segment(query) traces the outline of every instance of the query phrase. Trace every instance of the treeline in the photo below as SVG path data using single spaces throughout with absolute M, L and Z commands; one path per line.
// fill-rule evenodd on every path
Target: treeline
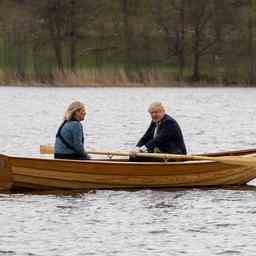
M 255 54 L 256 0 L 100 0 L 0 0 L 0 83 L 10 83 L 14 81 L 37 81 L 45 83 L 50 83 L 56 81 L 74 84 L 108 84 L 131 83 L 138 84 L 149 83 L 154 84 L 169 83 L 173 81 L 205 81 L 210 83 L 229 84 L 237 83 L 252 84 L 256 81 Z

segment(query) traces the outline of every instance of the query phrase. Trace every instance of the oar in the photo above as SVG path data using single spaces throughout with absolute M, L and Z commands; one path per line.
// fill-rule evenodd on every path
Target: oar
M 137 158 L 138 157 L 148 157 L 158 159 L 170 160 L 169 159 L 185 161 L 183 160 L 205 160 L 219 162 L 232 165 L 237 165 L 251 167 L 255 167 L 256 169 L 256 158 L 254 157 L 231 156 L 211 157 L 206 156 L 190 155 L 179 155 L 173 154 L 153 153 L 136 153 Z M 106 151 L 87 151 L 87 153 L 92 154 L 100 155 L 117 156 L 128 156 L 131 154 L 128 152 Z M 41 145 L 40 148 L 40 153 L 43 154 L 53 154 L 53 150 L 52 146 L 48 145 L 45 146 Z
M 149 157 L 159 159 L 170 159 L 185 160 L 189 158 L 185 155 L 164 154 L 145 153 L 136 153 L 136 156 L 141 157 Z M 125 151 L 111 151 L 87 150 L 86 152 L 89 154 L 99 155 L 116 156 L 130 156 L 130 153 Z M 43 154 L 53 154 L 54 152 L 54 150 L 52 146 L 50 145 L 40 145 L 40 153 Z

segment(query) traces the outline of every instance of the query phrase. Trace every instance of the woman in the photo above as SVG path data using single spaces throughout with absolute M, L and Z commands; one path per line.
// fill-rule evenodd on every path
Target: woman
M 76 102 L 71 103 L 68 108 L 65 114 L 64 121 L 61 125 L 57 132 L 56 137 L 54 149 L 54 154 L 55 158 L 60 159 L 88 160 L 90 158 L 85 151 L 84 146 L 84 142 L 83 127 L 81 123 L 84 119 L 86 114 L 86 109 L 83 103 L 78 101 L 74 101 Z

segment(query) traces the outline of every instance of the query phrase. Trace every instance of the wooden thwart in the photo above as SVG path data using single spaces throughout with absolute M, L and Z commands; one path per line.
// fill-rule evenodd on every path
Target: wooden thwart
M 213 157 L 198 155 L 178 155 L 174 154 L 154 153 L 136 153 L 136 157 L 148 157 L 157 159 L 170 160 L 190 161 L 191 160 L 203 160 L 210 161 L 219 162 L 232 165 L 238 165 L 242 166 L 255 167 L 256 169 L 256 158 L 252 156 L 242 157 L 244 156 L 221 156 Z M 129 156 L 130 154 L 129 152 L 111 151 L 87 151 L 88 154 L 102 155 L 106 155 L 111 157 L 114 156 Z M 40 153 L 43 154 L 53 154 L 53 147 L 50 145 L 41 145 L 40 148 Z

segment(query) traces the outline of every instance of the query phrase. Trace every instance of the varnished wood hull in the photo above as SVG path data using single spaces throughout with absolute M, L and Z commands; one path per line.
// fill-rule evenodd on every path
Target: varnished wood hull
M 9 157 L 10 172 L 12 176 L 13 188 L 25 188 L 42 190 L 47 189 L 95 189 L 140 188 L 186 187 L 205 186 L 214 186 L 237 185 L 245 184 L 256 177 L 256 169 L 207 161 L 156 163 L 141 163 L 110 161 L 98 161 L 94 160 L 88 161 L 77 161 L 31 158 Z
M 0 191 L 2 191 L 9 190 L 12 186 L 12 180 L 10 171 L 9 166 L 8 157 L 4 156 L 5 155 L 0 155 Z

